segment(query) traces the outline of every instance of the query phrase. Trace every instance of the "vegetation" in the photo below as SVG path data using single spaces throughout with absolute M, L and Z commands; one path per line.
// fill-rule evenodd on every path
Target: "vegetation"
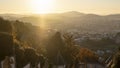
M 103 38 L 99 40 L 93 40 L 89 39 L 85 40 L 82 42 L 80 44 L 85 47 L 93 49 L 106 49 L 104 48 L 108 49 L 115 48 L 119 46 L 120 45 L 116 43 L 115 39 L 112 39 L 108 37 L 104 37 L 106 38 Z
M 5 56 L 9 56 L 9 57 L 13 55 L 13 37 L 12 36 L 8 34 L 0 33 L 0 62 L 5 59 Z
M 66 68 L 69 68 L 76 67 L 79 62 L 85 62 L 83 63 L 92 62 L 97 62 L 98 60 L 98 56 L 91 50 L 86 48 L 82 48 L 78 45 L 76 45 L 72 34 L 68 33 L 56 32 L 50 32 L 53 33 L 49 35 L 49 33 L 43 33 L 40 29 L 39 27 L 31 25 L 32 24 L 25 23 L 18 21 L 11 21 L 5 20 L 1 18 L 0 19 L 0 62 L 5 59 L 5 56 L 9 56 L 9 57 L 13 56 L 15 57 L 16 65 L 17 68 L 21 68 L 25 66 L 26 64 L 30 63 L 31 67 L 31 68 L 36 67 L 39 63 L 41 64 L 41 68 L 43 68 L 46 62 L 48 62 L 50 68 L 54 65 L 59 65 L 66 64 Z M 99 41 L 88 40 L 83 42 L 81 45 L 97 45 L 99 42 L 99 45 L 97 46 L 113 44 L 115 43 L 112 39 L 106 38 L 105 38 Z M 62 61 L 59 61 L 60 60 Z
M 113 59 L 113 63 L 111 67 L 114 68 L 119 68 L 120 66 L 120 46 L 118 51 L 115 55 Z
M 12 23 L 7 20 L 4 20 L 4 19 L 0 17 L 0 32 L 3 32 L 12 33 Z

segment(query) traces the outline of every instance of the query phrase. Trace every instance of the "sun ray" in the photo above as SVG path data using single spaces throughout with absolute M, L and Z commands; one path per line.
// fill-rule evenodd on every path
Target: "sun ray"
M 42 14 L 51 12 L 54 8 L 54 0 L 31 0 L 31 1 L 30 5 L 34 13 L 38 13 Z

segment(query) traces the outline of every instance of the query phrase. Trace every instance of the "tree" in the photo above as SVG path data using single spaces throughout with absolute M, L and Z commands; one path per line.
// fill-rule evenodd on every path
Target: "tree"
M 12 33 L 12 29 L 11 22 L 7 20 L 5 20 L 2 18 L 0 18 L 0 32 L 4 32 L 12 34 L 10 33 Z
M 93 62 L 98 60 L 98 57 L 94 52 L 87 48 L 80 48 L 79 54 L 78 55 L 79 61 L 87 63 L 86 62 L 88 61 Z
M 74 64 L 77 58 L 77 54 L 79 53 L 79 47 L 77 46 L 75 46 L 75 41 L 74 43 L 73 35 L 72 35 L 68 33 L 67 33 L 63 35 L 64 40 L 66 44 L 63 50 L 62 51 L 64 52 L 62 52 L 66 62 L 67 62 L 68 66 L 66 67 L 71 68 L 72 68 L 72 67 Z
M 19 41 L 15 41 L 14 43 L 15 51 L 15 58 L 16 66 L 17 68 L 21 68 L 27 64 L 27 62 L 25 62 L 24 57 L 24 49 L 22 47 L 20 42 Z
M 56 32 L 52 37 L 50 37 L 47 43 L 48 43 L 46 47 L 47 53 L 47 57 L 51 67 L 53 63 L 54 64 L 56 65 L 57 61 L 56 63 L 56 59 L 57 57 L 56 56 L 60 50 L 60 53 L 64 46 L 64 43 L 61 37 L 61 33 L 60 32 Z
M 39 55 L 37 54 L 35 49 L 31 48 L 25 48 L 24 56 L 25 54 L 24 60 L 26 60 L 29 64 L 30 62 L 31 68 L 36 67 L 36 66 L 39 62 Z
M 9 57 L 13 56 L 13 36 L 5 33 L 0 33 L 0 62 L 6 57 L 4 56 L 9 56 Z
M 118 51 L 115 55 L 113 59 L 113 63 L 112 68 L 119 68 L 120 66 L 120 46 L 118 50 Z
M 45 58 L 43 55 L 39 55 L 39 56 L 40 68 L 43 68 L 45 64 L 46 59 Z
M 31 47 L 26 47 L 25 49 L 24 45 L 25 47 L 25 44 L 21 44 L 19 41 L 15 41 L 15 52 L 16 66 L 17 68 L 21 68 L 28 64 L 29 62 L 31 67 L 31 68 L 36 67 L 40 61 L 39 58 L 40 58 L 38 52 L 37 54 L 36 50 Z

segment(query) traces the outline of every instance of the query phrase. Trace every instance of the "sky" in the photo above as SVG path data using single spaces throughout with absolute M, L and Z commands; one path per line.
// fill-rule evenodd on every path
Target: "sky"
M 43 13 L 60 13 L 70 11 L 78 11 L 84 13 L 89 13 L 100 14 L 104 15 L 109 14 L 115 14 L 120 13 L 120 0 L 48 0 L 50 1 L 46 0 L 41 1 L 39 0 L 0 0 L 0 13 L 40 13 L 38 12 Z M 38 3 L 41 2 L 43 3 Z M 43 5 L 38 5 L 41 4 Z M 38 7 L 41 6 L 43 7 Z M 51 3 L 48 3 L 49 2 Z

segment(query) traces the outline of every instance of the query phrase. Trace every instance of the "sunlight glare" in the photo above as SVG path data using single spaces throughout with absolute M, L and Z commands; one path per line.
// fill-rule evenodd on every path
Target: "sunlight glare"
M 51 12 L 54 8 L 54 0 L 31 0 L 31 5 L 30 5 L 33 11 L 33 13 L 38 13 L 42 14 Z

